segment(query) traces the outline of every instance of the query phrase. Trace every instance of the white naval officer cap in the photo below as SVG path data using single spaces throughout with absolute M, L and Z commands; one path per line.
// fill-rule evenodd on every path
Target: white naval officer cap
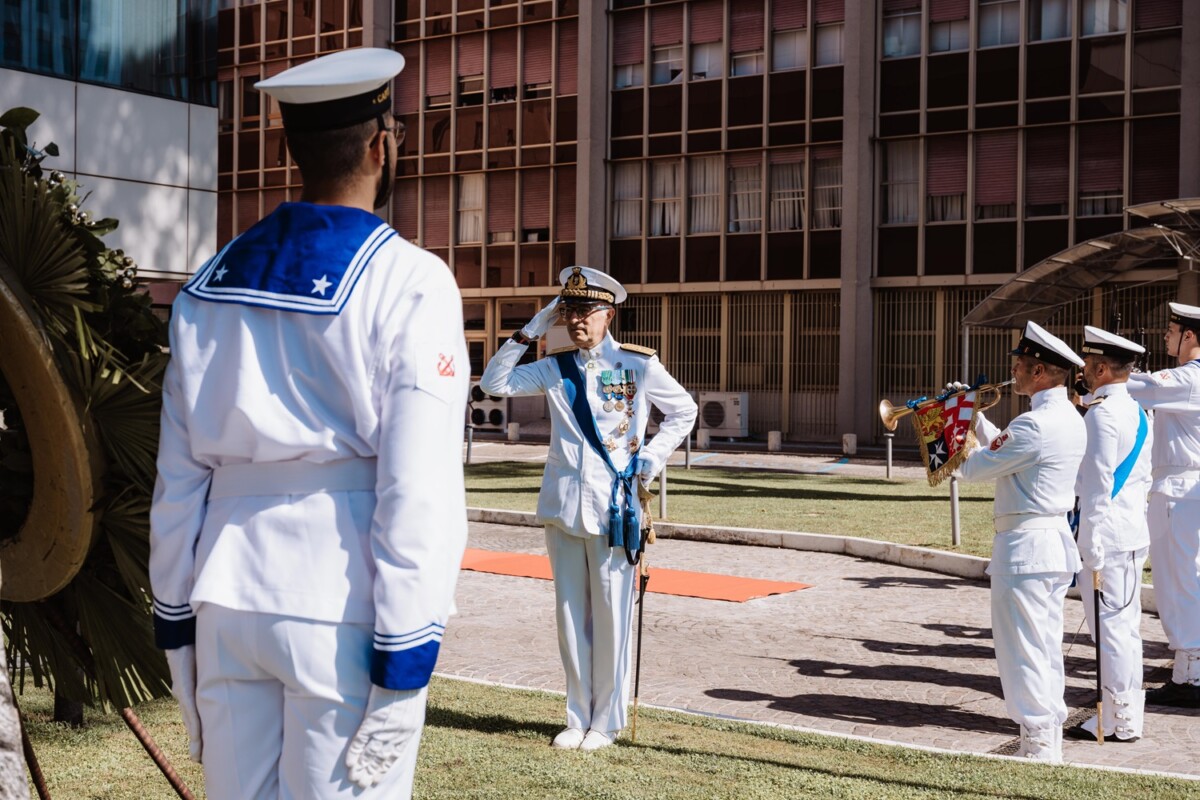
M 561 301 L 565 304 L 582 304 L 599 302 L 618 304 L 626 299 L 627 293 L 621 283 L 609 275 L 596 269 L 585 266 L 571 266 L 563 269 L 560 274 L 559 279 L 562 286 Z
M 1124 337 L 1093 326 L 1084 326 L 1084 332 L 1085 340 L 1081 352 L 1086 355 L 1097 355 L 1109 357 L 1124 361 L 1131 362 L 1146 352 L 1144 347 Z
M 1012 354 L 1029 356 L 1047 363 L 1067 369 L 1084 366 L 1084 361 L 1063 341 L 1047 331 L 1035 322 L 1027 321 L 1023 336 Z
M 1170 312 L 1169 321 L 1177 324 L 1183 327 L 1200 331 L 1200 307 L 1174 302 L 1168 302 Z
M 295 132 L 307 132 L 344 129 L 389 113 L 392 106 L 390 81 L 404 68 L 405 60 L 401 53 L 381 48 L 362 48 L 338 52 L 306 62 L 255 84 L 255 88 L 279 101 L 285 129 Z

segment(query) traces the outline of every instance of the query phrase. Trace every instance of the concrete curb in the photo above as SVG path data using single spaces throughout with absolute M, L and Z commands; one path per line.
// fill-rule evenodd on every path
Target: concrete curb
M 814 533 L 781 531 L 762 529 L 730 528 L 674 523 L 660 521 L 655 523 L 656 534 L 662 538 L 717 543 L 769 547 L 840 554 L 984 582 L 989 581 L 985 571 L 990 560 L 980 557 L 856 537 Z M 533 512 L 468 507 L 468 521 L 527 527 L 540 527 Z M 1152 584 L 1142 584 L 1141 597 L 1143 611 L 1157 613 Z M 1078 589 L 1072 587 L 1068 596 L 1079 598 Z

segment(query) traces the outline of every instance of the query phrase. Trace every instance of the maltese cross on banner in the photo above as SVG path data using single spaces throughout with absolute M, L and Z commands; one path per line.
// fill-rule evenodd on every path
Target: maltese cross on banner
M 976 408 L 976 391 L 953 395 L 944 400 L 935 400 L 918 408 L 912 417 L 930 485 L 935 487 L 961 464 L 974 440 L 973 427 Z

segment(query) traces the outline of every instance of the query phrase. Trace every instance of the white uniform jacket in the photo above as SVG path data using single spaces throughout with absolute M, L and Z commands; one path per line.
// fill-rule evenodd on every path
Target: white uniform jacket
M 537 509 L 537 521 L 579 536 L 607 534 L 609 505 L 613 481 L 613 473 L 584 437 L 572 409 L 556 358 L 548 357 L 531 364 L 517 365 L 527 346 L 510 340 L 497 351 L 481 377 L 481 389 L 498 397 L 546 394 L 551 418 L 551 439 Z M 624 349 L 609 335 L 592 351 L 576 350 L 575 359 L 588 389 L 587 396 L 602 440 L 611 436 L 619 446 L 609 454 L 617 471 L 626 469 L 632 456 L 628 445 L 635 440 L 643 443 L 651 404 L 666 415 L 651 442 L 638 450 L 641 476 L 656 476 L 672 453 L 690 432 L 698 409 L 687 391 L 670 375 L 656 356 Z M 634 415 L 628 432 L 620 435 L 618 427 L 626 413 L 616 409 L 605 411 L 601 380 L 602 371 L 614 369 L 634 370 Z
M 184 288 L 174 304 L 170 328 L 171 357 L 164 381 L 157 483 L 151 510 L 151 574 L 158 645 L 170 649 L 194 642 L 195 607 L 209 602 L 233 609 L 375 626 L 371 680 L 390 689 L 415 689 L 428 683 L 446 623 L 467 534 L 461 451 L 469 367 L 456 282 L 443 262 L 404 240 L 372 214 L 349 208 L 288 202 L 219 252 Z M 330 475 L 333 463 L 358 467 L 358 480 L 313 484 Z
M 1100 387 L 1092 396 L 1095 401 L 1084 418 L 1087 435 L 1087 444 L 1076 487 L 1081 509 L 1077 542 L 1080 553 L 1094 552 L 1101 557 L 1105 551 L 1134 551 L 1149 545 L 1146 502 L 1151 482 L 1151 454 L 1152 430 L 1147 417 L 1147 433 L 1138 455 L 1132 456 L 1142 413 L 1122 382 Z M 1131 457 L 1124 485 L 1114 498 L 1115 472 Z
M 976 433 L 980 444 L 959 469 L 964 481 L 996 480 L 994 512 L 996 532 L 988 575 L 1077 572 L 1081 563 L 1065 515 L 1074 508 L 1074 486 L 1087 441 L 1084 422 L 1067 397 L 1065 386 L 1040 391 L 1031 398 L 1031 410 L 1015 418 L 1003 433 L 981 414 L 976 417 Z
M 1200 361 L 1193 361 L 1177 367 L 1153 373 L 1135 373 L 1130 376 L 1127 386 L 1130 395 L 1144 408 L 1154 412 L 1155 433 L 1152 451 L 1153 477 L 1152 491 L 1172 498 L 1193 500 L 1200 499 L 1200 396 Z

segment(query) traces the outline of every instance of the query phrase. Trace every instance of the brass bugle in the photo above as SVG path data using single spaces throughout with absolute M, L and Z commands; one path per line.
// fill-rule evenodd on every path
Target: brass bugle
M 941 399 L 946 399 L 972 391 L 978 392 L 981 399 L 986 392 L 994 394 L 990 399 L 982 402 L 978 405 L 978 410 L 983 411 L 991 408 L 1000 402 L 1002 388 L 1015 382 L 1010 380 L 994 384 L 982 384 L 976 387 L 971 387 L 917 403 L 912 408 L 907 404 L 899 406 L 895 406 L 889 401 L 885 399 L 880 402 L 878 409 L 882 423 L 888 431 L 894 431 L 898 424 L 899 419 L 921 408 Z

